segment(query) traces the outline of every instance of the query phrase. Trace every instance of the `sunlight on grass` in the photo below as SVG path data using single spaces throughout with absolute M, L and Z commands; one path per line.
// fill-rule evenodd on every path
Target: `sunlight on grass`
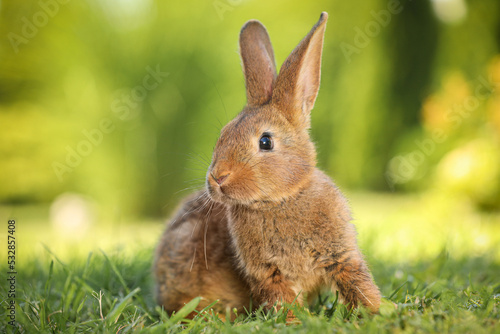
M 22 207 L 12 208 L 0 207 L 0 216 L 5 217 L 13 217 L 16 221 L 17 259 L 19 264 L 37 257 L 46 252 L 46 248 L 63 261 L 79 258 L 85 259 L 89 252 L 95 252 L 101 250 L 112 254 L 119 253 L 123 256 L 129 256 L 147 248 L 153 248 L 164 229 L 164 223 L 160 221 L 144 220 L 132 222 L 95 222 L 84 230 L 71 233 L 66 229 L 61 229 L 60 225 L 50 224 L 48 216 L 48 207 Z M 0 238 L 6 238 L 6 228 L 0 232 Z M 1 252 L 0 261 L 6 260 L 6 252 Z
M 401 195 L 366 193 L 348 194 L 359 236 L 360 245 L 368 259 L 372 258 L 393 263 L 433 259 L 444 249 L 452 256 L 456 258 L 480 256 L 486 253 L 494 256 L 496 261 L 500 261 L 500 214 L 479 213 L 465 203 L 449 199 L 437 194 L 411 195 Z M 48 248 L 62 260 L 67 260 L 77 257 L 86 257 L 89 252 L 101 249 L 107 252 L 118 252 L 124 255 L 129 255 L 146 248 L 153 249 L 165 228 L 164 221 L 106 222 L 97 222 L 90 226 L 87 230 L 72 234 L 48 222 L 47 209 L 38 207 L 15 209 L 5 207 L 0 209 L 3 217 L 9 212 L 22 212 L 17 219 L 18 260 L 21 261 L 38 256 Z M 4 238 L 5 231 L 1 231 L 0 237 Z M 2 262 L 7 254 L 2 252 Z
M 441 251 L 446 250 L 451 256 L 456 258 L 480 256 L 486 253 L 494 255 L 496 261 L 500 260 L 500 214 L 479 213 L 465 202 L 443 197 L 440 193 L 431 193 L 404 196 L 387 194 L 357 193 L 350 196 L 355 219 L 354 223 L 357 227 L 361 246 L 368 251 L 367 256 L 391 262 L 414 261 L 431 259 L 436 257 Z

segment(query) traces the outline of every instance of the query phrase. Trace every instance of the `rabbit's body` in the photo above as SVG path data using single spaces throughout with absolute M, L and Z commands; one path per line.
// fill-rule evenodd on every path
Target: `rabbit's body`
M 327 287 L 334 290 L 340 290 L 340 297 L 355 307 L 359 301 L 371 308 L 378 307 L 380 297 L 377 289 L 363 297 L 355 287 L 365 290 L 365 286 L 374 287 L 371 278 L 356 244 L 356 234 L 345 199 L 328 177 L 319 170 L 315 170 L 312 181 L 292 197 L 288 198 L 278 205 L 268 208 L 252 208 L 235 205 L 229 209 L 229 229 L 235 243 L 240 267 L 245 274 L 253 291 L 261 291 L 254 297 L 258 304 L 282 300 L 291 303 L 297 296 L 302 303 L 305 297 L 312 297 L 314 293 Z M 349 282 L 340 277 L 345 270 L 349 272 Z
M 249 21 L 242 29 L 240 36 L 240 48 L 247 89 L 247 105 L 237 117 L 223 128 L 216 145 L 206 179 L 206 188 L 187 201 L 177 213 L 161 241 L 156 254 L 155 270 L 159 303 L 169 311 L 178 310 L 184 303 L 197 296 L 206 297 L 202 307 L 219 298 L 218 311 L 235 307 L 240 310 L 249 306 L 251 296 L 254 304 L 272 306 L 278 302 L 292 303 L 298 296 L 298 303 L 303 303 L 306 297 L 322 289 L 338 290 L 341 299 L 353 308 L 361 304 L 375 312 L 379 309 L 380 294 L 357 246 L 355 227 L 350 223 L 351 217 L 347 202 L 330 178 L 316 168 L 316 152 L 309 135 L 310 115 L 319 87 L 322 44 L 327 16 L 324 12 L 319 21 L 286 60 L 277 76 L 273 52 L 266 29 L 257 21 Z

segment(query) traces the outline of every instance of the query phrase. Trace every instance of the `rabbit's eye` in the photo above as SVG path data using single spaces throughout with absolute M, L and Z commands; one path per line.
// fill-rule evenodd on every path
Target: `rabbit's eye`
M 259 145 L 260 149 L 262 150 L 266 150 L 266 151 L 274 149 L 273 148 L 273 142 L 271 136 L 267 134 L 265 134 L 260 138 Z

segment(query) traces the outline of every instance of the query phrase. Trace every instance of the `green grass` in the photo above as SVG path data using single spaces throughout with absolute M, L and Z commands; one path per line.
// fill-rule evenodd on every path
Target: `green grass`
M 284 311 L 268 314 L 260 310 L 250 314 L 240 314 L 234 322 L 222 321 L 208 309 L 190 321 L 183 318 L 196 306 L 197 299 L 187 304 L 183 310 L 170 317 L 154 304 L 151 269 L 152 253 L 162 227 L 161 223 L 138 223 L 122 227 L 120 237 L 102 228 L 98 229 L 102 234 L 91 232 L 76 245 L 74 241 L 67 242 L 48 228 L 32 225 L 34 230 L 41 228 L 37 238 L 48 246 L 25 245 L 21 240 L 34 238 L 34 232 L 23 235 L 28 228 L 20 225 L 18 232 L 20 256 L 17 268 L 16 329 L 7 324 L 5 307 L 7 300 L 5 283 L 0 285 L 0 332 L 94 333 L 169 332 L 264 332 L 318 333 L 331 332 L 458 333 L 500 333 L 500 264 L 498 252 L 498 240 L 500 236 L 500 222 L 497 215 L 480 214 L 472 210 L 455 212 L 458 205 L 433 207 L 434 217 L 425 220 L 426 214 L 422 209 L 428 200 L 416 197 L 378 196 L 371 194 L 351 195 L 356 214 L 361 245 L 371 266 L 375 278 L 386 300 L 379 315 L 369 315 L 360 309 L 351 313 L 331 295 L 322 296 L 321 300 L 309 308 L 292 307 L 301 324 L 286 325 Z M 2 252 L 1 281 L 5 280 L 5 258 Z M 441 223 L 428 230 L 435 218 Z M 88 240 L 103 240 L 98 246 Z M 405 239 L 407 229 L 414 232 Z M 385 245 L 392 240 L 395 246 Z

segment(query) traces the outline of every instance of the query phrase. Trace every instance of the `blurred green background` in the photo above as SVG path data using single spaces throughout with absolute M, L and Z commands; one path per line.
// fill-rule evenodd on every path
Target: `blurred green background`
M 123 0 L 42 0 L 30 1 L 0 0 L 0 148 L 0 202 L 4 205 L 52 205 L 52 215 L 65 217 L 57 205 L 90 206 L 100 225 L 111 220 L 165 217 L 191 189 L 201 187 L 212 149 L 222 125 L 237 114 L 245 103 L 244 83 L 238 52 L 238 31 L 248 19 L 258 18 L 268 29 L 274 46 L 278 67 L 325 10 L 330 16 L 325 38 L 320 92 L 312 116 L 312 136 L 317 144 L 319 164 L 347 192 L 366 191 L 425 194 L 426 198 L 445 198 L 484 212 L 500 210 L 500 4 L 497 0 L 357 1 L 267 1 L 219 0 L 197 1 Z M 82 221 L 86 219 L 87 210 L 81 209 Z
M 203 186 L 212 151 L 221 127 L 241 110 L 246 101 L 244 82 L 238 51 L 238 31 L 248 19 L 258 19 L 267 27 L 274 47 L 278 68 L 318 19 L 322 10 L 329 13 L 323 53 L 321 87 L 312 115 L 312 135 L 318 150 L 318 165 L 331 176 L 350 200 L 360 245 L 385 298 L 404 301 L 393 320 L 405 332 L 419 327 L 419 313 L 432 320 L 424 328 L 453 333 L 453 323 L 471 323 L 471 332 L 493 328 L 498 319 L 497 304 L 499 291 L 497 270 L 500 264 L 500 0 L 318 0 L 314 1 L 252 0 L 163 1 L 159 0 L 0 0 L 0 246 L 0 276 L 7 273 L 7 236 L 15 236 L 18 318 L 24 328 L 59 330 L 77 327 L 101 328 L 96 295 L 103 296 L 105 311 L 138 287 L 150 311 L 129 307 L 135 330 L 154 307 L 151 267 L 154 251 L 168 218 L 182 197 Z M 479 318 L 471 291 L 480 291 L 485 297 Z M 451 304 L 449 295 L 473 302 Z M 0 300 L 7 303 L 6 289 L 0 283 Z M 8 219 L 15 219 L 15 232 L 8 230 Z M 428 291 L 440 292 L 430 301 Z M 118 324 L 120 332 L 130 330 Z M 445 319 L 444 327 L 434 325 Z M 406 308 L 415 300 L 415 308 Z

